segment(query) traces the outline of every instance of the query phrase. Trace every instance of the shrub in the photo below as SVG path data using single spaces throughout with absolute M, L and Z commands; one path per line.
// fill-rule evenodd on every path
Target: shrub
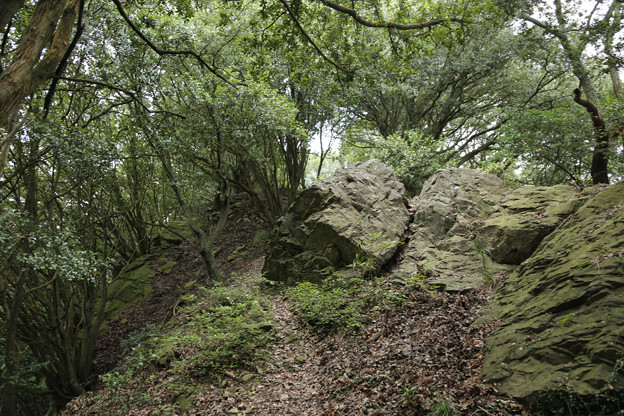
M 192 350 L 193 354 L 189 356 L 184 355 L 182 360 L 176 363 L 177 371 L 184 372 L 188 371 L 195 376 L 207 375 L 218 378 L 227 370 L 234 368 L 252 367 L 253 363 L 264 358 L 266 354 L 265 348 L 272 339 L 272 325 L 268 302 L 260 297 L 257 288 L 228 287 L 216 284 L 212 287 L 200 289 L 199 300 L 195 303 L 182 309 L 179 318 L 188 320 L 185 326 L 178 326 L 159 340 L 159 343 L 175 350 Z
M 359 277 L 339 277 L 335 275 L 318 284 L 303 282 L 285 289 L 286 295 L 293 304 L 295 314 L 316 332 L 323 334 L 344 330 L 356 331 L 368 321 L 373 310 L 372 306 L 378 306 L 377 310 L 387 305 L 400 303 L 403 299 L 392 292 L 381 287 L 380 280 L 366 280 Z

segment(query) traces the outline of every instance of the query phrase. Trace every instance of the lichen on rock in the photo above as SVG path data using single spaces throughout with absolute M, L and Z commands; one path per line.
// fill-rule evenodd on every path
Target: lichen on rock
M 476 288 L 483 284 L 485 275 L 510 270 L 504 265 L 499 265 L 490 261 L 486 249 L 476 246 L 473 233 L 483 217 L 493 209 L 508 190 L 502 180 L 493 175 L 469 169 L 456 168 L 438 170 L 425 184 L 419 196 L 414 202 L 414 221 L 411 227 L 411 239 L 404 253 L 404 259 L 399 266 L 402 274 L 408 278 L 414 275 L 425 275 L 432 279 L 430 283 L 450 291 L 462 291 Z
M 564 185 L 548 187 L 539 187 L 527 186 L 508 192 L 479 228 L 476 234 L 476 243 L 483 247 L 488 247 L 491 258 L 498 263 L 513 264 L 519 264 L 532 254 L 544 238 L 553 231 L 585 201 L 590 196 L 590 192 L 579 192 L 575 187 Z
M 343 270 L 357 259 L 365 257 L 373 269 L 377 269 L 390 260 L 397 250 L 407 231 L 410 218 L 404 197 L 404 187 L 396 178 L 392 170 L 377 160 L 370 160 L 339 171 L 332 177 L 316 183 L 302 191 L 283 217 L 269 242 L 263 272 L 270 279 L 291 284 L 300 281 L 318 282 L 339 270 Z
M 483 376 L 487 382 L 494 383 L 500 391 L 518 398 L 534 400 L 551 389 L 565 388 L 579 395 L 594 395 L 610 390 L 622 393 L 624 389 L 624 377 L 615 373 L 624 351 L 624 212 L 624 182 L 620 182 L 587 199 L 597 190 L 593 187 L 584 194 L 585 203 L 553 232 L 544 239 L 537 250 L 515 270 L 499 288 L 484 313 L 500 320 L 500 325 L 488 340 L 489 350 L 485 357 Z

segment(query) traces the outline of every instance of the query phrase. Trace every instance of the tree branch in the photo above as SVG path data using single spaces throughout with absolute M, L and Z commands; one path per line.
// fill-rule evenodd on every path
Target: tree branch
M 574 102 L 584 107 L 591 117 L 594 128 L 598 131 L 606 131 L 606 127 L 604 121 L 600 115 L 598 108 L 594 104 L 587 100 L 581 98 L 581 91 L 577 87 L 574 91 Z
M 461 19 L 454 18 L 444 19 L 437 19 L 415 24 L 403 24 L 392 22 L 372 22 L 367 20 L 362 17 L 353 9 L 341 5 L 329 0 L 320 0 L 323 4 L 339 12 L 350 16 L 358 23 L 364 26 L 375 28 L 388 28 L 400 30 L 415 30 L 429 28 L 449 22 L 461 23 L 462 24 L 469 23 Z
M 544 22 L 534 18 L 531 16 L 525 13 L 521 13 L 519 16 L 520 18 L 533 24 L 541 28 L 547 32 L 555 36 L 560 37 L 560 33 L 559 30 Z
M 286 0 L 280 0 L 288 12 L 291 18 L 295 23 L 301 32 L 304 36 L 316 50 L 322 58 L 334 66 L 341 71 L 347 73 L 351 73 L 353 72 L 343 67 L 324 54 L 324 53 L 305 30 L 292 9 Z
M 69 45 L 75 18 L 78 12 L 78 0 L 39 0 L 30 18 L 26 31 L 20 40 L 16 51 L 8 65 L 0 75 L 0 125 L 3 125 L 19 106 L 24 98 L 30 95 L 53 74 L 61 61 Z
M 84 8 L 84 0 L 80 0 L 77 22 L 77 28 L 73 38 L 58 66 L 55 72 L 55 75 L 60 76 L 64 71 L 67 65 L 67 63 L 84 30 L 83 18 Z M 55 93 L 57 84 L 59 80 L 55 78 L 52 82 L 44 101 L 44 119 L 47 117 L 51 103 Z
M 86 83 L 101 86 L 113 90 L 125 93 L 129 96 L 143 108 L 149 113 L 153 114 L 157 114 L 162 113 L 172 115 L 183 119 L 187 118 L 185 116 L 171 111 L 165 110 L 151 110 L 138 98 L 134 92 L 114 85 L 112 84 L 100 81 L 77 78 L 72 77 L 56 76 L 56 75 L 51 78 L 55 79 L 68 81 L 82 83 Z
M 193 57 L 198 61 L 200 65 L 219 78 L 231 86 L 236 87 L 237 85 L 218 72 L 216 68 L 207 63 L 197 52 L 190 50 L 171 50 L 159 48 L 132 22 L 124 10 L 119 0 L 113 0 L 121 16 L 128 25 L 143 41 L 146 44 L 155 52 L 160 56 L 169 55 L 188 55 Z

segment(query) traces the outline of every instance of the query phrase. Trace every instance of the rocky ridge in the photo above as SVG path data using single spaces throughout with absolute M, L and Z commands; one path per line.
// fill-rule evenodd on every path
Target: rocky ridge
M 492 175 L 467 169 L 445 169 L 437 172 L 425 184 L 420 196 L 412 201 L 413 221 L 410 226 L 410 239 L 393 271 L 397 280 L 416 281 L 439 290 L 464 292 L 508 278 L 499 285 L 487 309 L 487 316 L 500 321 L 500 326 L 489 339 L 483 377 L 511 396 L 529 400 L 547 391 L 564 387 L 573 393 L 586 396 L 624 390 L 624 377 L 617 377 L 624 349 L 621 327 L 624 322 L 624 308 L 621 292 L 624 282 L 624 181 L 607 188 L 596 186 L 580 190 L 570 186 L 506 188 L 500 179 Z M 357 239 L 352 239 L 350 247 L 339 251 L 353 254 L 339 257 L 340 261 L 321 263 L 323 270 L 312 262 L 300 262 L 312 248 L 320 257 L 336 240 L 322 237 L 344 235 L 345 228 L 362 243 L 364 236 L 377 235 L 400 237 L 409 221 L 404 214 L 380 215 L 379 207 L 366 211 L 374 203 L 361 204 L 356 216 L 343 213 L 344 199 L 326 195 L 342 195 L 344 183 L 361 182 L 375 199 L 384 189 L 376 180 L 356 180 L 358 170 L 366 171 L 366 166 L 354 166 L 350 170 L 317 185 L 292 205 L 267 255 L 269 277 L 279 275 L 272 272 L 271 265 L 292 259 L 303 268 L 280 271 L 289 283 L 309 279 L 310 274 L 317 273 L 316 278 L 330 278 L 356 258 Z M 310 217 L 313 224 L 323 224 L 323 233 L 304 233 Z M 365 222 L 365 232 L 355 230 L 360 218 L 376 218 Z M 379 256 L 378 266 L 382 267 L 391 256 Z M 300 237 L 299 243 L 287 245 L 282 243 Z M 400 207 L 400 198 L 397 194 L 392 200 Z M 293 218 L 299 219 L 294 228 L 284 227 L 294 223 Z M 376 161 L 368 164 L 381 172 Z M 351 202 L 346 204 L 348 212 L 354 208 Z
M 313 338 L 290 311 L 289 299 L 273 293 L 270 304 L 276 317 L 275 342 L 269 362 L 256 373 L 247 369 L 218 384 L 194 384 L 185 388 L 184 399 L 167 389 L 175 363 L 169 359 L 156 374 L 143 369 L 128 387 L 119 386 L 111 394 L 112 404 L 120 393 L 134 395 L 138 385 L 153 392 L 153 399 L 126 414 L 151 414 L 160 408 L 175 409 L 181 414 L 351 414 L 355 410 L 363 414 L 411 414 L 430 411 L 438 403 L 450 403 L 454 411 L 469 414 L 531 414 L 525 409 L 496 395 L 497 391 L 528 403 L 552 403 L 551 409 L 568 409 L 571 414 L 603 414 L 606 408 L 616 412 L 623 404 L 622 342 L 624 267 L 624 181 L 610 187 L 596 186 L 580 190 L 569 186 L 508 188 L 495 176 L 466 169 L 439 170 L 425 185 L 420 196 L 410 201 L 407 210 L 401 187 L 387 168 L 373 160 L 317 185 L 293 205 L 268 245 L 267 262 L 282 251 L 297 260 L 277 264 L 277 280 L 292 284 L 302 281 L 319 281 L 355 271 L 354 264 L 367 261 L 373 274 L 381 275 L 377 288 L 406 303 L 397 308 L 373 304 L 370 323 L 351 339 L 338 336 Z M 250 239 L 248 231 L 235 239 L 228 233 L 223 241 L 227 248 L 219 256 L 223 268 L 238 261 L 234 253 L 240 251 L 241 241 Z M 88 414 L 93 406 L 109 406 L 102 395 L 75 401 L 67 414 Z M 150 257 L 149 263 L 157 278 L 176 274 L 180 265 Z M 122 311 L 115 325 L 139 324 L 125 312 L 137 308 L 139 303 Z M 256 275 L 263 261 L 259 252 L 249 259 Z M 386 236 L 406 244 L 370 244 Z M 158 290 L 138 290 L 147 303 Z M 292 234 L 303 238 L 297 241 L 289 238 L 286 223 L 295 224 Z M 352 226 L 370 225 L 361 237 Z M 171 350 L 169 355 L 176 358 L 190 352 Z M 139 273 L 141 284 L 152 275 Z M 324 217 L 338 213 L 340 221 Z M 241 217 L 235 223 L 253 223 Z M 310 252 L 297 258 L 302 248 Z M 310 235 L 315 244 L 305 242 Z M 392 215 L 382 215 L 387 208 Z

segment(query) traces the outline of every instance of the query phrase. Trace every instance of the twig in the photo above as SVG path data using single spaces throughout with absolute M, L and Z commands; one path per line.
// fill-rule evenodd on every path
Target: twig
M 163 113 L 171 115 L 184 119 L 186 118 L 184 115 L 174 112 L 167 110 L 151 110 L 138 98 L 134 92 L 118 86 L 108 83 L 100 81 L 79 78 L 59 76 L 54 76 L 51 78 L 55 79 L 64 80 L 73 82 L 86 83 L 100 86 L 108 88 L 117 91 L 123 92 L 129 96 L 149 113 L 154 114 Z
M 237 85 L 229 80 L 218 72 L 216 68 L 207 63 L 197 52 L 190 50 L 173 50 L 163 49 L 155 45 L 130 19 L 124 10 L 119 0 L 113 0 L 121 16 L 132 30 L 154 51 L 160 56 L 169 55 L 189 55 L 194 57 L 200 64 L 200 65 L 231 86 L 236 87 Z
M 305 30 L 292 9 L 286 0 L 280 0 L 297 26 L 301 32 L 304 36 L 316 50 L 323 59 L 330 63 L 338 69 L 346 73 L 352 74 L 353 72 L 343 67 L 324 54 L 324 53 L 311 37 Z
M 363 18 L 353 9 L 341 5 L 329 0 L 320 0 L 323 4 L 339 12 L 350 16 L 358 23 L 364 26 L 375 28 L 385 28 L 401 30 L 415 30 L 429 28 L 449 22 L 461 23 L 462 24 L 469 23 L 464 20 L 455 18 L 430 20 L 426 22 L 411 24 L 403 24 L 392 22 L 372 22 Z

